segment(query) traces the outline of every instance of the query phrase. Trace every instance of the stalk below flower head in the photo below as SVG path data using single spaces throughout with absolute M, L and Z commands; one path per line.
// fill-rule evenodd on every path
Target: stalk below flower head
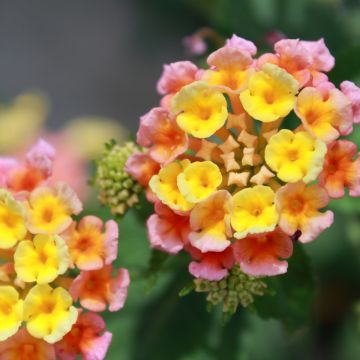
M 106 310 L 119 311 L 124 305 L 130 280 L 128 271 L 121 268 L 114 272 L 113 261 L 117 258 L 118 240 L 118 227 L 115 221 L 111 220 L 105 222 L 94 216 L 84 216 L 78 221 L 74 221 L 74 215 L 79 216 L 83 208 L 82 204 L 74 190 L 66 183 L 52 181 L 54 163 L 56 163 L 56 150 L 43 140 L 39 140 L 27 153 L 24 159 L 8 158 L 0 158 L 1 177 L 0 182 L 0 319 L 0 359 L 64 359 L 75 358 L 80 355 L 84 359 L 104 359 L 112 336 L 106 329 L 105 321 L 96 313 Z
M 202 70 L 189 61 L 176 62 L 165 66 L 157 87 L 162 98 L 159 106 L 152 109 L 141 118 L 136 142 L 145 150 L 140 154 L 131 155 L 127 162 L 127 171 L 147 189 L 148 197 L 155 205 L 155 211 L 147 223 L 150 243 L 153 248 L 173 254 L 186 250 L 192 258 L 188 271 L 196 278 L 212 282 L 227 278 L 234 267 L 239 267 L 243 275 L 259 277 L 274 276 L 286 273 L 293 250 L 293 238 L 306 243 L 314 240 L 333 223 L 333 213 L 326 208 L 330 199 L 344 196 L 344 189 L 348 189 L 350 196 L 359 196 L 360 186 L 359 163 L 356 145 L 340 138 L 350 134 L 354 124 L 359 123 L 360 89 L 353 83 L 345 80 L 339 89 L 329 81 L 327 74 L 334 66 L 334 60 L 323 40 L 307 41 L 296 39 L 282 39 L 274 44 L 274 52 L 255 57 L 257 50 L 252 42 L 234 35 L 223 46 L 207 57 L 208 68 Z M 290 116 L 296 117 L 295 129 L 285 129 L 283 121 Z

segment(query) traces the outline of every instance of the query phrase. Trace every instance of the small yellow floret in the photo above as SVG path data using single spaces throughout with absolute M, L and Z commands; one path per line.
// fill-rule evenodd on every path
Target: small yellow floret
M 64 240 L 60 237 L 56 235 L 45 235 L 39 234 L 34 237 L 33 241 L 26 240 L 21 242 L 18 246 L 14 254 L 15 270 L 19 279 L 25 282 L 36 282 L 42 284 L 51 282 L 57 278 L 57 276 L 63 274 L 68 269 L 70 262 L 68 248 Z
M 217 165 L 210 161 L 205 161 L 201 162 L 195 162 L 186 167 L 182 173 L 178 175 L 177 180 L 178 187 L 181 193 L 187 201 L 194 203 L 200 202 L 208 197 L 215 192 L 217 188 L 222 182 L 222 175 Z
M 15 334 L 18 330 L 23 320 L 23 300 L 19 299 L 19 295 L 15 288 L 11 286 L 0 286 L 0 341 L 3 341 Z
M 286 129 L 282 129 L 276 134 L 271 137 L 265 151 L 265 159 L 270 168 L 276 172 L 278 177 L 283 181 L 293 183 L 302 180 L 306 183 L 313 181 L 322 170 L 324 158 L 327 150 L 326 145 L 323 141 L 314 138 L 308 133 L 303 131 L 296 133 Z
M 27 331 L 35 338 L 43 339 L 49 343 L 54 343 L 60 340 L 64 335 L 70 331 L 78 316 L 78 312 L 74 306 L 72 306 L 72 299 L 69 293 L 64 289 L 60 287 L 54 289 L 45 283 L 44 285 L 36 285 L 30 290 L 24 301 L 24 319 L 27 323 Z
M 174 113 L 178 113 L 176 120 L 181 129 L 195 137 L 200 138 L 208 138 L 224 125 L 228 115 L 226 99 L 222 93 L 203 82 L 198 81 L 190 84 L 182 88 L 178 94 L 173 97 L 172 104 L 172 110 Z
M 187 211 L 191 210 L 194 205 L 193 203 L 187 201 L 178 189 L 177 180 L 178 175 L 190 164 L 190 161 L 186 159 L 179 162 L 174 162 L 169 164 L 160 170 L 158 174 L 153 176 L 150 181 L 149 185 L 151 189 L 163 203 L 171 208 L 171 209 L 179 211 Z
M 240 94 L 240 99 L 244 108 L 248 114 L 254 118 L 263 122 L 272 122 L 289 114 L 294 107 L 298 90 L 298 82 L 289 73 L 275 65 L 268 63 L 262 66 L 262 71 L 257 72 L 249 78 L 248 88 Z
M 12 194 L 5 190 L 0 189 L 0 249 L 8 249 L 14 246 L 19 240 L 23 240 L 26 235 L 27 231 L 25 224 L 25 215 L 23 206 L 13 198 Z
M 274 201 L 275 193 L 269 186 L 257 185 L 251 188 L 247 188 L 240 191 L 233 196 L 233 211 L 231 217 L 231 224 L 236 232 L 234 236 L 239 239 L 247 236 L 247 234 L 271 231 L 275 228 L 278 220 L 278 214 L 275 208 Z
M 32 192 L 29 200 L 28 213 L 28 229 L 34 234 L 58 234 L 62 232 L 71 224 L 72 220 L 71 215 L 77 214 L 81 211 L 82 207 L 81 203 L 76 194 L 68 185 L 60 183 L 53 188 L 45 187 L 40 187 Z

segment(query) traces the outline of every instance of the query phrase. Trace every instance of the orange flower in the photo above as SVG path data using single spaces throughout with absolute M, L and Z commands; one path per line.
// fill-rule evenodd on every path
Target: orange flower
M 331 198 L 340 198 L 344 196 L 344 188 L 347 187 L 350 195 L 355 197 L 360 196 L 360 159 L 357 153 L 357 146 L 352 142 L 345 140 L 337 140 L 328 145 L 328 149 L 324 164 L 323 170 L 319 177 L 319 182 L 327 191 Z
M 80 298 L 80 304 L 85 308 L 92 311 L 98 312 L 105 311 L 107 304 L 111 312 L 120 310 L 124 305 L 127 295 L 127 291 L 130 281 L 128 270 L 120 268 L 114 278 L 112 275 L 113 269 L 113 265 L 107 265 L 99 270 L 81 272 L 80 275 L 75 278 L 70 288 L 70 292 L 75 302 Z
M 101 219 L 94 216 L 87 216 L 82 218 L 78 224 L 74 223 L 71 226 L 62 236 L 68 245 L 72 263 L 82 270 L 94 270 L 102 268 L 106 264 L 110 264 L 117 256 L 118 227 L 115 221 L 111 220 L 106 223 L 105 228 L 105 232 L 103 232 L 103 223 Z
M 25 328 L 22 328 L 13 336 L 5 341 L 0 342 L 0 360 L 55 360 L 55 353 L 53 345 L 49 344 L 43 340 L 35 338 L 29 334 Z

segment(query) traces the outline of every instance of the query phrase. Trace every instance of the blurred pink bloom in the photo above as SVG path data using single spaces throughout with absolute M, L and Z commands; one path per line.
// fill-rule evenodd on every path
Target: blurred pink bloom
M 279 260 L 289 258 L 292 254 L 293 248 L 292 239 L 279 228 L 278 227 L 274 231 L 265 233 L 250 235 L 243 239 L 238 240 L 233 244 L 235 260 L 240 264 L 241 270 L 250 275 L 257 276 L 272 276 L 286 273 L 288 266 L 288 262 Z
M 218 281 L 222 279 L 228 275 L 228 269 L 231 269 L 233 266 L 235 261 L 234 259 L 232 247 L 229 247 L 222 252 L 213 252 L 201 253 L 201 251 L 187 244 L 187 250 L 191 255 L 194 260 L 189 265 L 189 271 L 194 277 L 212 281 Z
M 63 339 L 55 344 L 56 352 L 57 355 L 60 360 L 76 360 L 80 355 L 83 360 L 104 360 L 112 339 L 112 334 L 105 330 L 105 321 L 97 314 L 90 312 L 86 313 L 80 313 L 76 323 L 68 334 L 65 335 Z
M 268 31 L 265 35 L 265 41 L 268 45 L 272 46 L 279 41 L 286 38 L 285 33 L 284 35 L 281 31 L 275 30 L 270 30 L 272 31 Z
M 64 136 L 60 134 L 46 134 L 45 137 L 47 141 L 55 147 L 56 151 L 56 157 L 53 166 L 53 172 L 50 180 L 50 184 L 54 184 L 59 181 L 62 181 L 67 183 L 74 189 L 81 200 L 85 201 L 89 194 L 90 189 L 87 183 L 89 174 L 86 160 L 79 155 L 79 154 Z
M 32 168 L 38 169 L 42 171 L 46 177 L 52 174 L 53 163 L 55 158 L 56 152 L 54 148 L 50 144 L 46 142 L 42 139 L 39 139 L 38 141 L 30 150 L 26 155 L 26 161 L 28 165 Z
M 158 107 L 151 110 L 140 119 L 140 126 L 137 135 L 137 143 L 144 147 L 150 148 L 148 154 L 153 160 L 161 164 L 167 164 L 186 151 L 188 147 L 188 137 L 186 133 L 180 129 L 175 120 L 166 109 Z
M 85 308 L 92 311 L 99 312 L 104 311 L 108 304 L 110 312 L 118 311 L 124 306 L 127 296 L 130 279 L 129 274 L 127 269 L 120 268 L 114 278 L 112 275 L 113 269 L 113 265 L 105 265 L 102 269 L 91 271 L 82 271 L 74 280 L 69 291 L 75 301 L 80 300 L 80 304 Z
M 196 33 L 195 34 L 188 36 L 187 36 L 182 39 L 182 43 L 184 47 L 186 52 L 190 55 L 194 56 L 198 56 L 204 54 L 207 50 L 208 47 L 206 42 L 204 39 L 204 37 Z
M 155 214 L 151 215 L 147 221 L 148 237 L 150 241 L 151 247 L 171 254 L 175 254 L 182 250 L 187 242 L 189 231 L 190 233 L 189 216 L 181 216 L 175 213 L 165 205 L 160 202 L 155 202 Z
M 340 85 L 341 90 L 350 101 L 352 105 L 353 115 L 353 122 L 356 124 L 360 123 L 360 88 L 350 81 L 343 81 Z

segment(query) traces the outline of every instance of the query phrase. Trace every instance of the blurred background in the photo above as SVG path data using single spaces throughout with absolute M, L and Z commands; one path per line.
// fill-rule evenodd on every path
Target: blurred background
M 336 84 L 346 79 L 360 83 L 360 2 L 356 0 L 81 0 L 75 1 L 3 0 L 0 4 L 0 153 L 7 154 L 20 152 L 40 134 L 61 147 L 62 164 L 58 171 L 64 175 L 64 169 L 76 179 L 83 198 L 90 194 L 85 190 L 89 161 L 100 155 L 103 143 L 113 136 L 120 142 L 137 129 L 139 117 L 159 102 L 155 87 L 164 63 L 186 59 L 202 64 L 208 52 L 234 33 L 255 42 L 261 52 L 270 50 L 272 42 L 282 36 L 312 40 L 322 37 L 336 58 L 336 66 L 329 76 Z M 120 265 L 130 269 L 133 280 L 126 308 L 117 314 L 106 315 L 108 326 L 115 336 L 107 360 L 185 360 L 340 359 L 360 359 L 360 311 L 357 304 L 360 297 L 360 200 L 346 198 L 332 206 L 336 214 L 335 224 L 318 239 L 305 247 L 300 259 L 277 285 L 277 295 L 264 304 L 270 310 L 255 314 L 242 310 L 224 325 L 219 310 L 207 314 L 204 297 L 200 294 L 191 294 L 183 299 L 178 297 L 179 290 L 191 280 L 186 270 L 186 259 L 179 257 L 167 261 L 158 278 L 153 274 L 144 278 L 150 257 L 144 224 L 148 212 L 130 211 L 120 223 Z M 206 26 L 205 43 L 193 43 L 190 36 Z M 351 138 L 360 145 L 360 131 L 355 131 Z M 90 212 L 100 212 L 92 200 Z M 103 208 L 101 215 L 106 218 L 111 215 Z M 77 157 L 69 150 L 68 143 L 74 147 Z

